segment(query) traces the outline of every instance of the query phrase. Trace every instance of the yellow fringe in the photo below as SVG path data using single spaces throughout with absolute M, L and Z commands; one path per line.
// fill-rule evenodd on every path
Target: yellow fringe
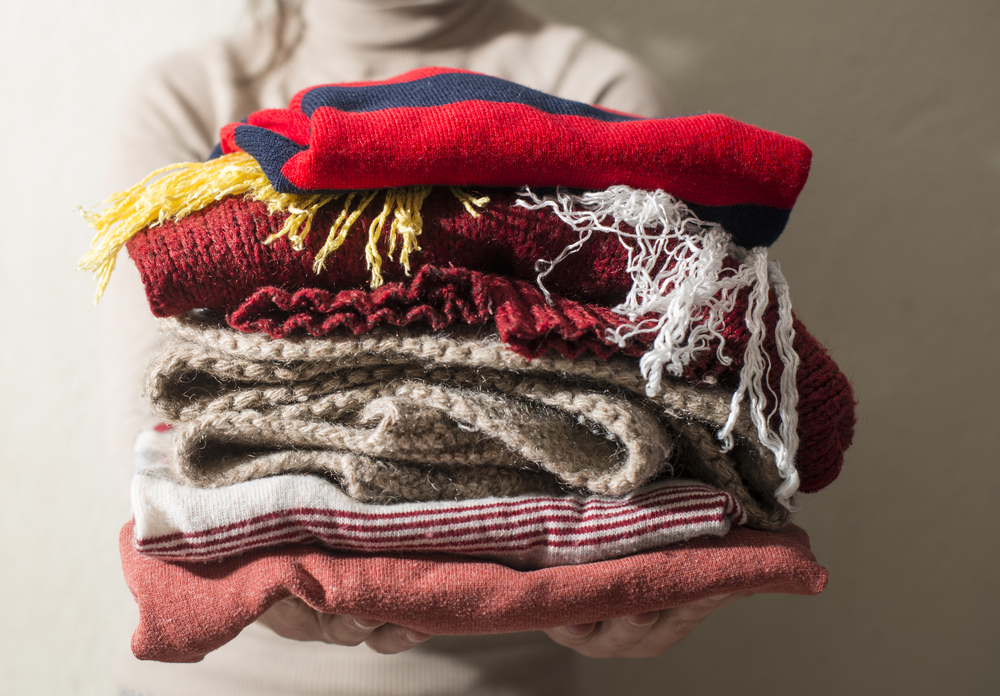
M 456 187 L 450 187 L 452 193 L 463 205 L 472 217 L 479 217 L 478 209 L 482 208 L 489 203 L 489 197 L 474 197 L 470 194 Z
M 317 211 L 332 201 L 344 198 L 343 208 L 328 232 L 327 239 L 315 256 L 313 270 L 320 273 L 328 256 L 342 245 L 354 223 L 380 191 L 322 194 L 286 194 L 275 191 L 255 160 L 244 152 L 234 152 L 204 163 L 178 163 L 155 171 L 130 189 L 112 194 L 99 213 L 82 211 L 84 218 L 97 231 L 89 251 L 79 262 L 78 268 L 95 272 L 98 284 L 95 302 L 100 299 L 108 284 L 120 250 L 141 231 L 169 220 L 179 220 L 224 198 L 243 195 L 266 204 L 269 214 L 280 212 L 289 214 L 282 228 L 264 241 L 269 244 L 284 236 L 296 251 L 303 250 Z M 399 260 L 408 276 L 410 254 L 420 250 L 417 240 L 422 231 L 421 206 L 433 188 L 427 185 L 386 189 L 382 210 L 369 227 L 365 253 L 373 289 L 384 283 L 381 272 L 382 258 L 377 245 L 389 216 L 393 217 L 389 230 L 388 258 L 394 253 L 398 236 L 402 237 Z M 451 188 L 452 193 L 474 218 L 489 201 L 488 197 L 477 198 L 458 188 Z M 352 210 L 356 198 L 360 199 Z

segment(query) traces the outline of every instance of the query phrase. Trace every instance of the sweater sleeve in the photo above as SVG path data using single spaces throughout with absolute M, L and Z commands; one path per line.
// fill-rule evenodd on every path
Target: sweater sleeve
M 221 116 L 214 113 L 218 106 L 234 100 L 232 85 L 221 94 L 214 90 L 213 82 L 225 82 L 224 61 L 208 60 L 197 52 L 190 52 L 159 61 L 143 70 L 122 95 L 108 152 L 107 181 L 108 191 L 124 190 L 155 170 L 171 163 L 206 159 L 214 144 L 218 128 L 214 121 Z M 159 345 L 158 329 L 145 301 L 144 289 L 135 269 L 122 251 L 115 272 L 98 308 L 100 315 L 105 448 L 121 488 L 127 493 L 130 485 L 134 438 L 139 431 L 154 422 L 154 416 L 142 393 L 144 375 L 148 361 Z
M 211 151 L 218 137 L 216 103 L 234 101 L 234 87 L 231 83 L 219 93 L 216 82 L 226 84 L 223 76 L 213 76 L 211 72 L 221 72 L 218 59 L 207 59 L 194 51 L 173 56 L 147 67 L 124 92 L 110 149 L 110 183 L 117 188 L 130 186 L 155 169 L 176 162 L 204 160 Z

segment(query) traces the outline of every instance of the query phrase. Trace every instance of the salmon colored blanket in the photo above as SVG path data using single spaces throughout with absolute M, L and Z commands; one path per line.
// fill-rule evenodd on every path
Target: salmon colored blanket
M 811 553 L 807 533 L 792 524 L 779 533 L 736 528 L 723 538 L 704 538 L 616 560 L 522 572 L 498 564 L 439 555 L 371 555 L 331 552 L 300 544 L 258 551 L 217 563 L 175 563 L 141 556 L 134 550 L 132 522 L 122 528 L 120 546 L 125 578 L 140 608 L 140 623 L 132 638 L 132 651 L 140 659 L 168 662 L 195 662 L 228 642 L 279 600 L 295 595 L 319 611 L 388 621 L 433 634 L 478 634 L 526 631 L 594 621 L 681 605 L 703 598 L 745 589 L 757 593 L 819 594 L 825 586 L 828 574 Z

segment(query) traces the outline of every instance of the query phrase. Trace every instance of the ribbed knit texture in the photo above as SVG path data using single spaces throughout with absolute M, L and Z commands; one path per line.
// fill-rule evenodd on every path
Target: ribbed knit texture
M 264 287 L 257 290 L 227 316 L 228 325 L 243 332 L 263 332 L 274 338 L 306 334 L 317 337 L 344 330 L 360 335 L 378 326 L 424 326 L 436 331 L 455 325 L 494 325 L 501 339 L 508 348 L 530 360 L 552 350 L 572 360 L 587 352 L 605 358 L 617 353 L 638 358 L 645 348 L 637 342 L 621 347 L 607 341 L 607 331 L 620 325 L 624 319 L 605 306 L 578 302 L 554 294 L 547 303 L 536 283 L 495 274 L 453 267 L 422 266 L 407 282 L 389 282 L 375 290 L 353 289 L 335 292 L 316 287 L 306 287 L 293 291 L 275 287 Z
M 731 392 L 719 387 L 694 388 L 677 379 L 655 400 L 645 396 L 644 381 L 634 360 L 620 357 L 606 362 L 586 355 L 573 361 L 551 354 L 529 361 L 505 349 L 496 337 L 458 328 L 445 335 L 403 330 L 375 330 L 358 338 L 343 336 L 274 340 L 260 334 L 244 334 L 197 315 L 163 321 L 168 341 L 150 368 L 146 391 L 160 416 L 177 424 L 172 461 L 181 477 L 195 485 L 222 485 L 288 471 L 323 471 L 336 477 L 352 497 L 379 502 L 555 492 L 559 485 L 619 496 L 668 473 L 694 478 L 733 494 L 746 509 L 750 525 L 773 529 L 787 521 L 787 512 L 772 497 L 780 481 L 769 452 L 759 444 L 748 414 L 737 422 L 737 447 L 726 455 L 713 434 L 726 419 Z

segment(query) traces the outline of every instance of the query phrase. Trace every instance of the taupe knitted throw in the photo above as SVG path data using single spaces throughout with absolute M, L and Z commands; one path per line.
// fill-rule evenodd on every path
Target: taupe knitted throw
M 728 417 L 731 393 L 721 388 L 696 388 L 678 381 L 653 400 L 645 397 L 645 382 L 634 359 L 583 357 L 573 361 L 551 354 L 529 361 L 506 349 L 496 336 L 467 326 L 436 334 L 400 329 L 376 330 L 363 335 L 273 340 L 265 335 L 238 333 L 211 317 L 194 314 L 161 321 L 166 340 L 147 377 L 147 394 L 159 415 L 176 426 L 171 462 L 183 479 L 196 486 L 217 486 L 291 471 L 320 473 L 333 477 L 351 497 L 368 502 L 452 499 L 544 493 L 573 489 L 620 496 L 664 475 L 682 474 L 733 493 L 746 508 L 752 527 L 777 528 L 787 520 L 787 512 L 774 501 L 773 492 L 780 482 L 770 453 L 760 445 L 748 417 L 737 424 L 738 446 L 723 454 L 714 433 Z

